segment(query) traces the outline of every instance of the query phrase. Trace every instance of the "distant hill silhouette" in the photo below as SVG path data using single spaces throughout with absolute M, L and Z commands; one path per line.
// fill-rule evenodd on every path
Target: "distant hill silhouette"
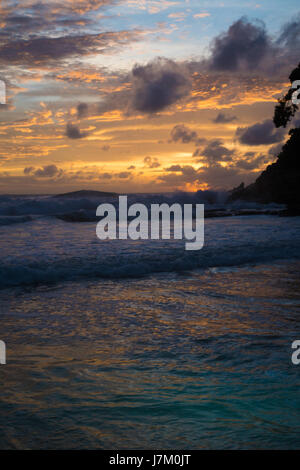
M 106 197 L 115 197 L 119 194 L 111 192 L 106 192 L 90 190 L 81 190 L 77 191 L 60 194 L 53 196 L 55 198 L 76 198 L 93 197 L 97 198 Z
M 300 127 L 289 130 L 289 138 L 283 146 L 281 151 L 275 163 L 268 166 L 261 174 L 254 183 L 246 187 L 242 183 L 239 187 L 232 189 L 229 200 L 235 200 L 240 199 L 265 203 L 273 202 L 286 204 L 290 210 L 300 214 Z M 285 127 L 298 110 L 298 106 L 291 102 L 292 92 L 296 91 L 291 88 L 283 98 L 279 99 L 279 103 L 275 108 L 274 116 L 273 120 L 276 127 Z M 291 73 L 290 77 L 291 83 L 295 80 L 300 80 L 300 63 L 297 68 Z

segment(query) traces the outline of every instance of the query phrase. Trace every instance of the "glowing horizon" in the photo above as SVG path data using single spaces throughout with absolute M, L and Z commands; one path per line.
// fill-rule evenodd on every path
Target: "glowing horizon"
M 0 193 L 51 194 L 82 189 L 110 191 L 121 193 L 208 189 L 229 189 L 243 182 L 251 183 L 265 166 L 274 161 L 288 133 L 271 128 L 271 121 L 276 100 L 288 85 L 288 74 L 298 63 L 291 41 L 290 20 L 299 21 L 297 2 L 290 1 L 288 10 L 278 1 L 238 5 L 230 1 L 223 5 L 218 2 L 175 1 L 101 0 L 66 1 L 63 5 L 54 1 L 8 0 L 0 8 L 0 77 L 7 85 L 7 104 L 0 106 L 0 165 Z M 258 37 L 260 46 L 255 46 Z

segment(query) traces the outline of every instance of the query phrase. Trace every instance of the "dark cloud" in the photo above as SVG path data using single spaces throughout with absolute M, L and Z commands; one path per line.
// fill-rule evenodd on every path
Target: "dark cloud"
M 174 104 L 180 100 L 188 96 L 191 89 L 191 81 L 189 72 L 186 66 L 165 58 L 158 58 L 145 65 L 140 65 L 136 64 L 129 73 L 125 74 L 121 72 L 114 75 L 114 86 L 116 91 L 113 89 L 104 95 L 97 108 L 98 112 L 103 113 L 118 109 L 129 115 L 140 113 L 151 115 L 159 112 Z
M 45 166 L 41 168 L 36 169 L 33 167 L 28 167 L 24 168 L 24 174 L 34 176 L 40 178 L 49 178 L 58 177 L 62 175 L 63 174 L 63 170 L 59 168 L 55 165 L 54 164 L 50 164 Z
M 131 172 L 129 171 L 123 171 L 125 172 L 121 172 L 117 174 L 117 177 L 121 179 L 126 179 L 130 177 L 131 176 Z
M 171 186 L 181 185 L 187 183 L 194 183 L 199 181 L 199 175 L 198 170 L 193 167 L 189 165 L 182 166 L 177 165 L 170 167 L 167 171 L 170 173 L 168 174 L 159 175 L 158 179 L 164 183 L 166 183 Z
M 259 155 L 255 157 L 255 153 L 249 152 L 245 154 L 246 158 L 242 158 L 236 161 L 235 163 L 235 167 L 239 169 L 246 170 L 254 170 L 268 163 L 269 158 L 264 155 Z
M 188 127 L 183 124 L 175 125 L 171 132 L 171 141 L 176 142 L 188 143 L 193 142 L 197 145 L 205 144 L 206 140 L 207 139 L 203 138 L 199 138 L 198 134 L 197 132 L 192 130 Z
M 113 175 L 110 173 L 104 172 L 106 173 L 101 173 L 99 177 L 101 178 L 99 179 L 112 179 Z
M 81 132 L 80 130 L 77 126 L 70 123 L 68 123 L 66 129 L 66 136 L 71 139 L 80 139 L 86 137 L 88 134 L 84 132 Z
M 107 152 L 108 151 L 110 150 L 110 146 L 108 145 L 104 145 L 103 147 L 102 145 L 102 150 Z
M 191 84 L 187 72 L 184 67 L 168 59 L 159 58 L 143 66 L 135 65 L 132 71 L 132 88 L 133 92 L 132 103 L 132 108 L 137 111 L 150 114 L 158 112 L 175 103 L 189 93 Z
M 274 38 L 269 35 L 263 22 L 258 20 L 251 22 L 247 18 L 243 17 L 238 20 L 231 25 L 228 30 L 222 33 L 213 40 L 211 46 L 211 55 L 207 60 L 202 62 L 210 71 L 235 73 L 236 72 L 245 72 L 251 74 L 281 77 L 282 80 L 289 73 L 289 69 L 299 63 L 300 30 L 300 14 L 282 27 L 281 33 Z
M 215 38 L 212 44 L 211 49 L 210 68 L 217 71 L 234 71 L 242 69 L 247 69 L 255 67 L 263 60 L 272 47 L 271 42 L 266 32 L 263 22 L 250 23 L 246 18 L 241 18 L 230 26 L 228 30 Z
M 85 103 L 79 103 L 77 107 L 77 115 L 79 119 L 87 115 L 88 113 L 88 105 Z
M 90 12 L 104 10 L 106 6 L 117 3 L 117 0 L 101 0 L 67 1 L 61 2 L 52 0 L 47 2 L 22 0 L 18 1 L 10 0 L 5 0 L 0 8 L 1 12 L 1 19 L 5 20 L 5 24 L 1 29 L 1 36 L 12 34 L 16 37 L 26 34 L 37 34 L 42 30 L 51 33 L 56 32 L 58 27 L 67 31 L 83 28 L 95 22 L 96 16 L 89 15 Z
M 24 170 L 24 174 L 27 175 L 31 174 L 34 170 L 34 167 L 30 166 L 32 167 L 25 167 Z
M 197 101 L 204 100 L 214 97 L 220 104 L 231 103 L 240 100 L 244 93 L 260 89 L 262 94 L 270 95 L 270 76 L 273 83 L 283 84 L 291 69 L 297 63 L 293 59 L 297 53 L 290 43 L 287 37 L 297 36 L 298 18 L 293 24 L 286 25 L 283 29 L 280 42 L 269 35 L 261 21 L 252 22 L 245 18 L 241 18 L 230 26 L 228 30 L 216 37 L 213 41 L 209 58 L 179 63 L 163 58 L 159 58 L 144 65 L 135 65 L 130 73 L 116 73 L 114 79 L 114 90 L 104 93 L 96 111 L 102 113 L 117 109 L 129 115 L 139 113 L 154 114 L 163 110 L 181 100 Z M 197 144 L 193 132 L 182 127 L 182 138 L 178 137 L 178 142 L 188 143 L 193 141 Z M 217 124 L 233 122 L 237 117 L 220 112 L 213 121 Z M 95 108 L 90 106 L 90 113 L 96 112 Z M 224 87 L 224 81 L 230 86 Z M 86 112 L 86 106 L 81 109 Z M 193 88 L 194 94 L 190 93 Z
M 181 167 L 182 168 L 180 165 L 173 165 L 167 168 L 165 168 L 165 171 L 172 172 L 176 172 L 181 171 Z
M 279 143 L 270 147 L 268 151 L 269 156 L 277 157 L 281 151 L 282 149 L 283 143 Z
M 223 123 L 229 123 L 234 121 L 238 119 L 237 118 L 236 116 L 228 116 L 224 113 L 220 112 L 212 121 L 212 122 L 220 124 Z
M 295 50 L 298 54 L 300 42 L 300 13 L 294 19 L 284 25 L 281 31 L 281 33 L 277 41 L 277 44 L 282 45 L 287 48 L 291 50 Z
M 207 144 L 204 149 L 196 149 L 193 155 L 195 157 L 202 157 L 197 161 L 202 162 L 207 162 L 211 164 L 218 162 L 231 161 L 235 151 L 229 149 L 223 145 L 223 141 L 220 139 L 214 139 Z
M 45 63 L 52 63 L 69 58 L 78 58 L 86 55 L 104 53 L 120 44 L 131 41 L 136 39 L 139 33 L 138 31 L 120 31 L 116 32 L 111 32 L 96 34 L 72 35 L 68 36 L 52 37 L 43 36 L 26 39 L 12 40 L 0 43 L 0 64 L 39 66 Z
M 237 168 L 233 167 L 224 167 L 220 164 L 216 164 L 208 167 L 199 169 L 199 182 L 205 182 L 209 187 L 213 187 L 220 190 L 225 189 L 229 189 L 237 185 L 242 181 L 249 182 L 254 179 L 250 172 L 240 172 Z
M 198 136 L 196 132 L 191 130 L 186 126 L 182 124 L 183 125 L 177 125 L 172 129 L 171 134 L 171 140 L 174 142 L 180 141 L 183 143 L 189 143 L 198 139 Z
M 160 167 L 161 164 L 160 163 L 156 157 L 154 157 L 146 156 L 144 159 L 144 163 L 147 167 L 152 169 L 155 168 Z
M 282 141 L 285 135 L 285 129 L 276 129 L 274 125 L 272 120 L 266 120 L 264 121 L 253 125 L 248 127 L 241 127 L 237 128 L 236 133 L 236 137 L 241 144 L 248 145 L 268 145 L 276 143 Z
M 0 64 L 7 65 L 19 65 L 33 67 L 44 65 L 48 63 L 56 65 L 66 59 L 72 58 L 77 59 L 88 54 L 112 51 L 117 47 L 136 40 L 144 34 L 141 30 L 99 32 L 99 18 L 102 10 L 120 0 L 89 0 L 67 1 L 61 2 L 52 0 L 47 2 L 37 1 L 13 1 L 7 0 L 1 3 L 0 10 L 1 21 L 0 36 Z
M 240 183 L 242 177 L 244 181 L 251 182 L 251 172 L 246 173 L 239 169 L 233 166 L 229 167 L 224 167 L 216 162 L 206 167 L 201 167 L 197 169 L 189 165 L 185 166 L 176 165 L 172 166 L 167 169 L 169 173 L 159 176 L 158 180 L 172 188 L 183 185 L 187 183 L 200 185 L 205 183 L 212 187 L 220 189 L 230 188 Z

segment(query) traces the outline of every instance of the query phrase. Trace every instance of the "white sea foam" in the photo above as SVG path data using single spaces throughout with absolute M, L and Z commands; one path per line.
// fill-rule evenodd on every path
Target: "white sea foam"
M 23 216 L 33 216 L 37 215 L 42 216 L 53 216 L 70 214 L 80 212 L 88 217 L 95 216 L 96 209 L 100 203 L 107 202 L 117 205 L 119 201 L 113 197 L 80 197 L 56 198 L 52 196 L 14 196 L 2 195 L 0 198 L 0 216 L 10 217 Z M 175 203 L 184 204 L 205 204 L 205 208 L 209 210 L 228 209 L 253 209 L 280 208 L 281 206 L 275 204 L 266 206 L 260 204 L 241 201 L 236 201 L 233 203 L 226 203 L 227 193 L 214 191 L 200 191 L 193 193 L 177 192 L 172 193 L 158 194 L 133 194 L 128 196 L 128 203 L 131 204 L 138 202 L 142 203 L 149 208 L 151 204 L 157 204 L 166 203 L 171 204 Z M 20 222 L 25 221 L 20 218 Z
M 27 285 L 38 283 L 59 282 L 77 279 L 100 278 L 110 278 L 114 279 L 145 276 L 157 273 L 178 272 L 216 267 L 226 267 L 269 262 L 282 259 L 300 259 L 300 217 L 250 216 L 209 219 L 205 223 L 205 244 L 203 249 L 198 252 L 187 252 L 184 248 L 184 240 L 147 240 L 143 241 L 121 240 L 98 241 L 95 232 L 95 223 L 69 224 L 54 218 L 35 218 L 31 223 L 2 227 L 0 231 L 1 258 L 0 271 L 0 287 Z

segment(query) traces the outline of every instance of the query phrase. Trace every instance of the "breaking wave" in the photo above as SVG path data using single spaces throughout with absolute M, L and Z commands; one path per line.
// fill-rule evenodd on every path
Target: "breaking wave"
M 100 203 L 109 202 L 118 207 L 118 199 L 115 197 L 74 197 L 40 196 L 0 196 L 0 225 L 7 225 L 15 223 L 22 223 L 32 220 L 27 217 L 33 217 L 37 216 L 41 217 L 49 216 L 58 217 L 67 221 L 88 221 L 95 217 L 96 209 Z M 278 209 L 283 207 L 275 204 L 264 205 L 242 201 L 237 201 L 229 203 L 227 201 L 228 194 L 224 191 L 218 191 L 206 190 L 193 193 L 189 193 L 177 191 L 172 193 L 156 194 L 134 194 L 128 195 L 128 204 L 132 204 L 136 202 L 140 202 L 144 204 L 149 208 L 151 204 L 157 204 L 166 203 L 171 204 L 175 203 L 184 204 L 205 204 L 206 210 L 221 210 L 226 211 L 244 209 L 260 210 L 269 209 Z
M 239 233 L 236 226 L 236 238 L 232 239 L 231 231 L 227 233 L 220 227 L 217 240 L 208 240 L 202 250 L 190 252 L 184 250 L 184 241 L 173 240 L 165 241 L 158 240 L 140 241 L 98 241 L 81 245 L 67 234 L 63 246 L 54 247 L 42 245 L 36 248 L 32 248 L 32 253 L 27 254 L 24 246 L 24 254 L 18 253 L 5 259 L 0 265 L 0 288 L 17 286 L 97 278 L 118 279 L 146 276 L 157 273 L 172 273 L 219 267 L 237 267 L 247 264 L 253 264 L 271 262 L 278 260 L 300 259 L 300 221 L 298 220 L 294 229 L 289 231 L 290 236 L 271 240 L 266 233 L 265 241 L 261 235 L 256 240 L 252 239 L 255 232 L 250 230 L 248 240 L 245 240 L 243 230 Z M 53 240 L 53 245 L 60 245 L 61 241 L 59 238 Z M 274 232 L 278 237 L 278 227 L 274 226 Z

